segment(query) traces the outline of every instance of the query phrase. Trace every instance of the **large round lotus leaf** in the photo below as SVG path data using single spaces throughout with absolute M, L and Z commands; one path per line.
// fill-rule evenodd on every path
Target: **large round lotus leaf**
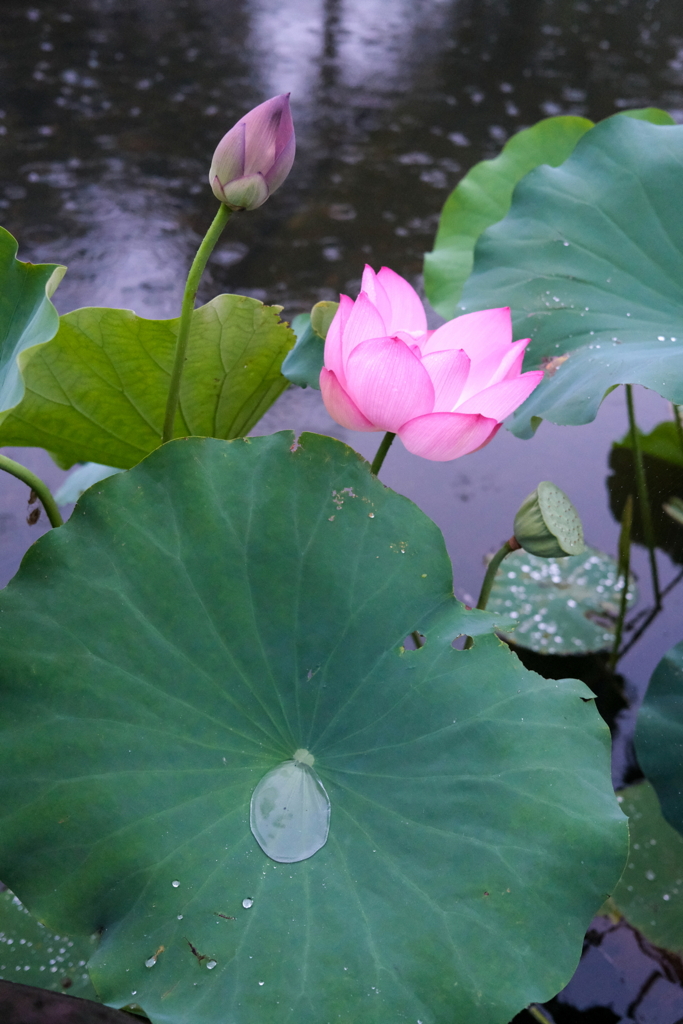
M 656 546 L 663 550 L 677 563 L 683 563 L 683 527 L 662 507 L 673 498 L 683 495 L 683 450 L 680 444 L 675 424 L 670 420 L 659 424 L 648 434 L 640 434 L 642 448 L 644 469 L 651 501 L 651 516 Z M 633 520 L 631 536 L 633 541 L 645 545 L 645 540 L 640 513 L 640 505 L 630 435 L 611 447 L 609 465 L 612 472 L 607 481 L 611 511 L 616 520 L 620 523 L 629 494 L 633 497 Z
M 98 935 L 73 937 L 51 931 L 34 918 L 10 890 L 0 892 L 0 979 L 92 999 L 98 999 L 88 975 L 86 965 L 97 945 Z
M 487 607 L 500 617 L 508 616 L 516 622 L 515 630 L 506 637 L 511 642 L 543 654 L 584 654 L 612 648 L 614 632 L 623 586 L 615 559 L 593 548 L 587 546 L 582 554 L 561 558 L 548 558 L 532 555 L 523 550 L 513 552 L 504 559 L 496 575 Z M 636 596 L 635 582 L 630 579 L 628 602 L 632 604 Z
M 571 116 L 559 116 L 544 119 L 531 127 L 518 132 L 509 139 L 497 157 L 477 163 L 467 172 L 447 199 L 441 213 L 433 252 L 425 254 L 424 267 L 425 292 L 430 303 L 446 319 L 454 316 L 463 285 L 472 270 L 476 242 L 484 230 L 504 217 L 509 209 L 515 185 L 533 169 L 541 164 L 559 165 L 571 154 L 579 138 L 594 125 L 586 118 Z
M 638 717 L 635 740 L 636 750 L 639 762 L 646 776 L 654 787 L 660 802 L 663 815 L 674 828 L 683 834 L 683 640 L 668 651 L 658 664 L 652 676 Z
M 619 796 L 622 808 L 629 818 L 630 844 L 629 859 L 621 879 L 612 896 L 612 905 L 649 939 L 655 945 L 679 953 L 683 952 L 683 838 L 663 818 L 655 792 L 649 783 L 644 782 L 624 790 Z
M 59 326 L 59 316 L 50 299 L 67 270 L 62 265 L 25 263 L 16 259 L 18 244 L 9 232 L 0 227 L 0 423 L 8 411 L 20 401 L 24 393 L 24 385 L 18 366 L 18 358 L 21 353 L 36 346 L 45 344 L 55 335 Z
M 549 680 L 529 672 L 491 632 L 496 617 L 466 610 L 453 598 L 451 568 L 440 532 L 412 503 L 381 485 L 358 454 L 331 438 L 283 433 L 245 441 L 191 439 L 167 444 L 132 471 L 114 476 L 85 492 L 68 523 L 37 541 L 0 600 L 0 770 L 3 778 L 0 873 L 34 912 L 63 928 L 103 931 L 90 971 L 101 998 L 118 1007 L 135 999 L 158 1024 L 358 1021 L 504 1024 L 528 1002 L 547 999 L 568 981 L 579 958 L 584 930 L 620 875 L 626 854 L 626 824 L 611 788 L 608 732 L 582 682 Z M 306 750 L 331 802 L 329 838 L 318 852 L 299 863 L 277 863 L 264 853 L 250 832 L 250 796 L 265 774 Z M 425 647 L 410 651 L 402 643 L 414 629 L 426 635 Z M 473 650 L 455 650 L 451 641 L 462 632 L 476 636 Z
M 462 179 L 448 198 L 442 210 L 433 251 L 424 256 L 424 281 L 427 298 L 435 309 L 446 318 L 453 317 L 465 282 L 472 270 L 475 245 L 485 229 L 502 219 L 509 210 L 515 185 L 530 171 L 542 164 L 558 166 L 568 158 L 580 138 L 593 127 L 593 122 L 581 117 L 561 115 L 544 119 L 531 127 L 518 132 L 509 139 L 498 156 L 475 164 Z M 620 112 L 617 117 L 633 117 L 659 124 L 674 124 L 669 114 L 656 108 L 644 108 Z
M 683 126 L 664 126 L 624 117 L 613 117 L 597 125 L 580 139 L 572 155 L 560 168 L 538 167 L 517 185 L 509 214 L 483 234 L 476 248 L 474 272 L 464 287 L 461 311 L 511 305 L 516 338 L 531 337 L 524 369 L 547 368 L 546 377 L 510 420 L 511 429 L 520 436 L 529 436 L 541 417 L 563 424 L 580 424 L 593 420 L 607 390 L 621 383 L 642 384 L 674 402 L 683 403 L 683 210 L 681 178 L 683 159 Z

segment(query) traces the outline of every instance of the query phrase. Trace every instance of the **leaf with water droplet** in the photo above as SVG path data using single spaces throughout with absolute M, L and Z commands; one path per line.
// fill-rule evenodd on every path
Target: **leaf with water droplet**
M 230 1014 L 246 1021 L 280 1020 L 284 1011 L 300 1024 L 367 1018 L 367 992 L 374 991 L 373 1024 L 422 1019 L 504 1024 L 532 1000 L 548 998 L 565 985 L 575 969 L 586 927 L 620 873 L 626 853 L 626 823 L 612 794 L 608 733 L 584 684 L 566 679 L 560 687 L 527 670 L 492 632 L 508 615 L 467 611 L 453 596 L 452 569 L 440 531 L 414 504 L 382 485 L 355 451 L 327 436 L 284 433 L 239 441 L 191 438 L 162 446 L 136 467 L 85 491 L 76 516 L 32 545 L 16 578 L 0 595 L 0 777 L 0 874 L 45 920 L 79 930 L 104 929 L 89 968 L 104 1002 L 121 1006 L 134 997 L 152 1020 L 222 1024 Z M 250 801 L 261 779 L 290 759 L 317 773 L 332 804 L 328 841 L 308 860 L 284 864 L 268 858 L 249 829 Z M 326 517 L 332 493 L 348 497 L 332 528 Z M 415 630 L 427 637 L 420 651 L 405 651 L 401 641 Z M 472 650 L 454 650 L 451 643 L 458 634 L 475 636 Z
M 327 841 L 330 821 L 330 801 L 323 785 L 314 769 L 301 760 L 291 760 L 283 763 L 266 774 L 257 785 L 251 798 L 250 813 L 250 827 L 255 838 L 265 853 L 273 860 L 283 863 L 295 863 L 312 857 Z
M 662 814 L 657 796 L 651 784 L 645 780 L 620 792 L 622 810 L 629 816 L 630 845 L 629 862 L 605 909 L 609 911 L 616 907 L 634 927 L 638 928 L 651 943 L 679 954 L 683 951 L 683 837 L 667 823 Z
M 518 183 L 508 215 L 483 233 L 477 246 L 473 272 L 464 287 L 459 309 L 465 312 L 510 305 L 516 338 L 532 337 L 523 362 L 526 370 L 539 368 L 558 353 L 571 356 L 552 377 L 547 376 L 508 421 L 513 433 L 529 438 L 539 417 L 561 424 L 582 424 L 593 420 L 608 390 L 622 383 L 640 384 L 677 403 L 683 403 L 683 221 L 680 216 L 679 183 L 683 149 L 683 126 L 670 122 L 651 123 L 621 114 L 607 119 L 584 134 L 562 167 L 539 166 Z M 549 311 L 543 291 L 549 280 L 560 303 Z M 556 243 L 559 237 L 572 243 L 568 249 Z

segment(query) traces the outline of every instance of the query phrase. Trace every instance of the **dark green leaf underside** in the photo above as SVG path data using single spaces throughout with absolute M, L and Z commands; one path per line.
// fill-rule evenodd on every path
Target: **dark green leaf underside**
M 658 664 L 652 676 L 638 717 L 635 741 L 638 760 L 647 778 L 652 784 L 658 796 L 664 817 L 678 832 L 683 834 L 683 640 L 668 651 Z

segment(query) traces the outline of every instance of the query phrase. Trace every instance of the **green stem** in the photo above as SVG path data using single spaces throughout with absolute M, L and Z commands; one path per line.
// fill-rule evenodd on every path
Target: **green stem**
M 57 505 L 47 485 L 35 474 L 27 468 L 4 455 L 0 455 L 0 468 L 19 479 L 32 489 L 41 501 L 52 527 L 63 526 L 63 521 Z
M 683 453 L 683 422 L 682 407 L 679 405 L 673 404 L 674 419 L 680 447 Z
M 553 1024 L 552 1019 L 547 1015 L 543 1011 L 537 1004 L 530 1004 L 527 1008 L 527 1010 L 532 1017 L 540 1024 Z
M 632 385 L 628 384 L 626 388 L 627 405 L 630 431 L 631 443 L 633 449 L 638 499 L 641 520 L 645 542 L 648 548 L 652 581 L 656 607 L 661 607 L 661 596 L 655 550 L 655 545 L 650 502 L 639 435 L 635 419 Z
M 498 568 L 505 557 L 514 550 L 518 550 L 520 545 L 513 536 L 499 550 L 492 558 L 488 565 L 482 585 L 478 601 L 476 607 L 481 610 L 485 610 L 487 606 L 488 601 L 495 577 Z
M 210 256 L 222 232 L 231 216 L 232 212 L 225 204 L 221 205 L 199 248 L 189 271 L 183 296 L 174 361 L 170 381 L 162 437 L 164 444 L 173 438 L 175 419 L 179 401 L 181 379 L 184 367 L 193 311 L 200 280 Z
M 609 670 L 614 672 L 619 659 L 625 618 L 627 607 L 627 598 L 629 586 L 631 533 L 633 513 L 633 496 L 629 495 L 625 504 L 622 516 L 619 543 L 619 575 L 623 580 L 623 587 L 621 595 L 619 612 L 615 630 L 614 642 L 608 665 Z
M 506 556 L 513 551 L 519 550 L 520 546 L 514 535 L 499 549 L 490 561 L 487 567 L 476 608 L 485 611 L 488 601 L 495 577 L 497 571 L 501 563 Z M 473 648 L 474 641 L 472 637 L 468 637 L 464 645 L 465 650 Z
M 373 475 L 377 476 L 383 463 L 387 453 L 397 433 L 387 432 L 384 437 L 378 449 L 371 466 L 371 471 Z

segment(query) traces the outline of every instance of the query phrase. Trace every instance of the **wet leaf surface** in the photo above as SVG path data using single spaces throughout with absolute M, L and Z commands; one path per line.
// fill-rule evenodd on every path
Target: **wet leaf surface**
M 468 1018 L 503 1024 L 532 999 L 547 999 L 569 981 L 586 927 L 621 872 L 626 850 L 625 822 L 611 788 L 608 732 L 582 682 L 546 680 L 528 671 L 490 631 L 502 617 L 464 609 L 453 597 L 451 569 L 440 532 L 416 507 L 381 484 L 354 451 L 327 437 L 284 433 L 245 441 L 183 440 L 166 445 L 133 470 L 112 477 L 84 494 L 68 524 L 38 541 L 0 599 L 0 646 L 4 673 L 0 765 L 6 782 L 0 836 L 0 871 L 36 914 L 73 932 L 104 928 L 90 971 L 103 1001 L 122 1007 L 134 997 L 154 1022 L 224 1024 L 226 1015 L 316 1023 L 337 1017 L 393 1023 L 399 1015 L 442 1022 Z M 331 803 L 330 836 L 319 852 L 297 864 L 275 863 L 263 853 L 248 828 L 251 795 L 263 775 L 303 748 L 311 753 Z M 401 640 L 416 629 L 427 639 L 421 650 L 405 651 Z M 452 648 L 459 633 L 476 637 L 472 651 Z
M 540 654 L 584 654 L 610 649 L 614 639 L 614 630 L 622 588 L 615 560 L 594 548 L 586 547 L 583 554 L 556 559 L 531 555 L 523 550 L 516 551 L 506 557 L 496 575 L 487 608 L 500 616 L 507 614 L 516 622 L 516 628 L 504 636 L 512 643 Z M 635 583 L 631 580 L 629 606 L 636 600 Z
M 97 936 L 85 937 L 73 937 L 51 931 L 32 916 L 10 890 L 0 891 L 0 980 L 16 982 L 91 999 L 97 999 L 97 995 L 88 976 L 86 964 L 97 946 Z
M 528 438 L 542 417 L 561 424 L 583 424 L 593 420 L 607 391 L 620 383 L 642 384 L 674 402 L 683 402 L 683 210 L 678 200 L 683 149 L 683 126 L 657 125 L 626 117 L 611 117 L 581 137 L 569 159 L 560 168 L 538 167 L 517 185 L 508 216 L 485 232 L 477 246 L 474 272 L 466 284 L 459 307 L 463 312 L 504 305 L 512 306 L 515 338 L 531 337 L 523 368 L 547 368 L 546 378 L 509 421 L 514 433 Z

